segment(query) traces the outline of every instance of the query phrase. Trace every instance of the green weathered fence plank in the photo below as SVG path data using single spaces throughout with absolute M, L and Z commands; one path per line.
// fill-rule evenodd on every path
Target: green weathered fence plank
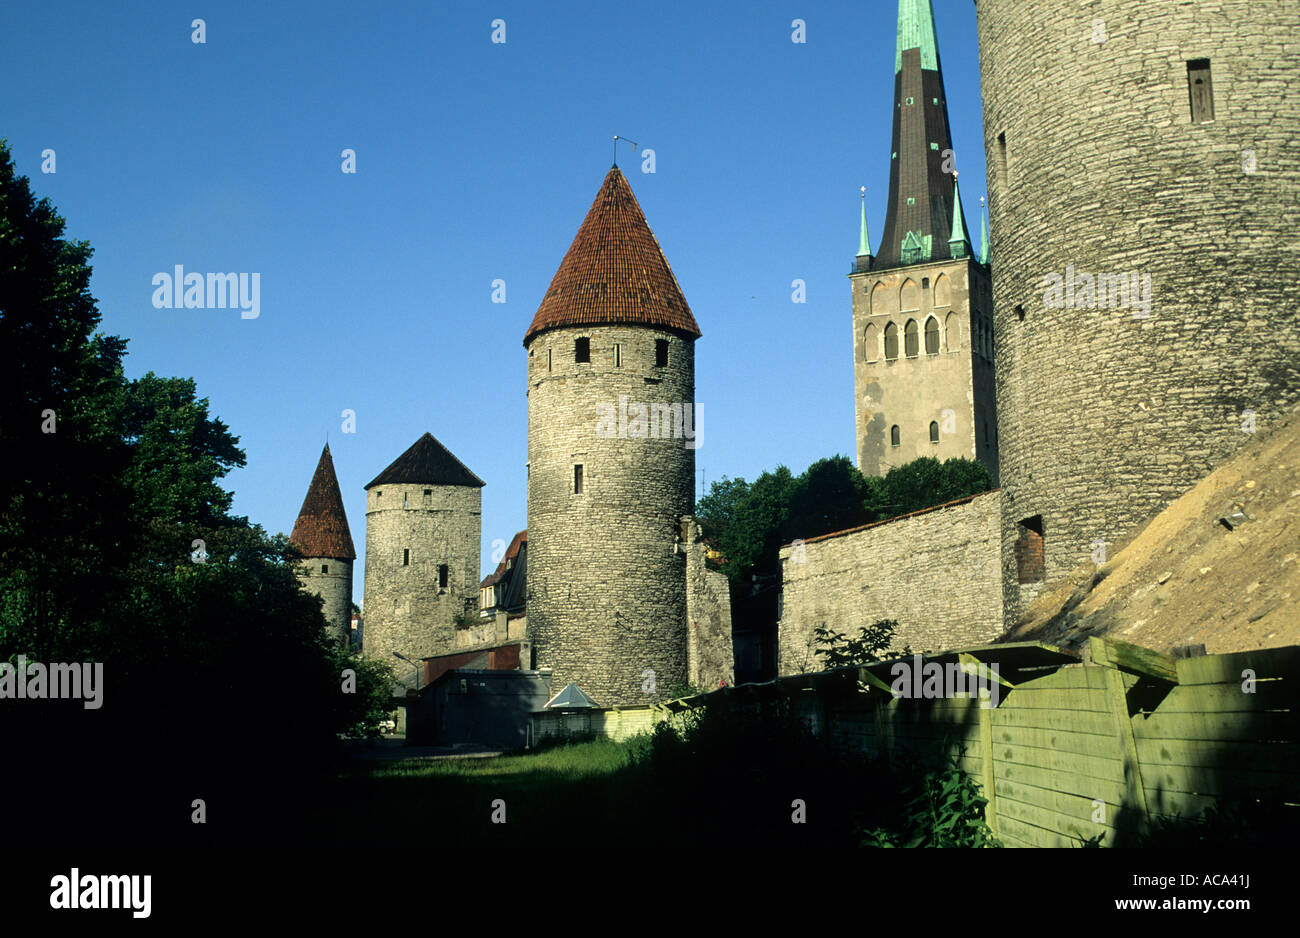
M 999 710 L 1013 704 L 1018 709 L 1038 709 L 1065 710 L 1083 712 L 1109 712 L 1106 691 L 1089 688 L 1053 688 L 1019 687 L 1009 693 L 1000 705 Z
M 1245 771 L 1259 771 L 1274 774 L 1289 774 L 1297 779 L 1297 790 L 1300 791 L 1300 747 L 1292 743 L 1263 743 L 1228 740 L 1213 741 L 1165 739 L 1138 737 L 1138 751 L 1144 765 L 1218 768 Z
M 1239 682 L 1243 681 L 1242 670 L 1253 669 L 1255 678 L 1300 678 L 1300 646 L 1285 647 L 1177 660 L 1178 679 L 1180 684 L 1206 684 Z
M 1063 840 L 1055 846 L 1078 846 L 1079 842 L 1099 834 L 1104 834 L 1109 842 L 1115 831 L 1112 820 L 1119 815 L 1119 807 L 1109 804 L 1104 805 L 1106 823 L 1095 823 L 1091 819 L 1095 809 L 1089 801 L 1085 814 L 1081 816 L 1056 810 L 1049 806 L 1038 802 L 1038 789 L 1028 790 L 1011 786 L 1007 783 L 999 783 L 999 806 L 1002 818 L 1010 818 L 1056 832 Z
M 1060 712 L 1038 708 L 1017 708 L 1009 702 L 991 713 L 995 741 L 1002 738 L 998 731 L 1016 727 L 1066 731 L 1075 733 L 1110 736 L 1114 731 L 1113 717 L 1110 713 L 1076 712 Z
M 1300 721 L 1295 713 L 1270 711 L 1207 713 L 1166 713 L 1159 709 L 1149 716 L 1136 715 L 1131 722 L 1135 737 L 1142 739 L 1194 740 L 1224 740 L 1300 742 Z
M 1256 683 L 1254 693 L 1244 693 L 1240 683 L 1179 685 L 1173 689 L 1154 710 L 1161 714 L 1187 712 L 1213 713 L 1300 709 L 1300 679 L 1262 680 Z
M 1102 781 L 1117 781 L 1123 779 L 1123 765 L 1122 754 L 1112 742 L 1109 749 L 1101 752 L 1082 753 L 1070 751 L 1060 747 L 1044 748 L 994 742 L 995 775 L 1002 777 L 1007 774 L 1002 767 L 1014 765 L 1076 773 L 1081 776 Z
M 1126 791 L 1122 778 L 1114 777 L 1102 778 L 1066 769 L 1032 766 L 1008 762 L 999 762 L 995 768 L 997 779 L 1053 790 L 1086 798 L 1090 800 L 1098 798 L 1112 804 L 1123 803 Z

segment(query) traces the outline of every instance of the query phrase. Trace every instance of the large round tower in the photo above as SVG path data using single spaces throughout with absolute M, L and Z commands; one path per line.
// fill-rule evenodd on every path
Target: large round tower
M 1300 74 L 1293 38 L 1300 34 L 1300 4 L 1230 0 L 1215 4 L 1113 0 L 976 0 L 993 232 L 992 252 L 1001 482 L 1007 497 L 1008 610 L 1013 614 L 1046 582 L 1107 551 L 1295 404 L 1300 388 L 1300 204 L 1295 195 L 1300 172 Z
M 481 490 L 484 483 L 428 432 L 366 486 L 367 497 L 363 651 L 394 666 L 399 683 L 413 684 L 416 671 L 393 658 L 396 651 L 411 661 L 453 650 L 457 626 L 463 627 L 467 613 L 477 613 L 481 530 Z
M 307 590 L 321 597 L 331 637 L 344 644 L 349 641 L 351 633 L 352 583 L 353 562 L 356 556 L 330 451 L 326 443 L 290 537 L 305 556 L 298 569 Z
M 529 440 L 528 511 L 528 624 L 539 668 L 552 668 L 554 692 L 573 681 L 603 706 L 641 704 L 663 699 L 672 686 L 686 680 L 686 564 L 679 543 L 682 517 L 693 510 L 695 429 L 693 345 L 701 332 L 623 174 L 615 166 L 608 174 L 527 331 Z

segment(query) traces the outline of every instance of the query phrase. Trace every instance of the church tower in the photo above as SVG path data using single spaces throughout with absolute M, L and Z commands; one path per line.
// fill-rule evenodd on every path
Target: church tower
M 998 471 L 993 352 L 992 295 L 985 247 L 974 253 L 957 183 L 941 68 L 930 0 L 899 0 L 889 194 L 883 236 L 878 252 L 872 254 L 863 192 L 858 253 L 850 275 L 854 339 L 857 464 L 862 473 L 876 476 L 919 457 L 966 457 L 983 463 L 996 482 Z
M 481 532 L 481 490 L 484 483 L 434 437 L 427 432 L 365 487 L 367 495 L 363 652 L 393 666 L 399 683 L 410 685 L 415 675 L 410 667 L 394 660 L 393 651 L 414 662 L 454 649 L 456 628 L 464 628 L 477 613 Z
M 701 333 L 680 288 L 622 172 L 611 168 L 523 339 L 528 355 L 528 624 L 539 668 L 552 668 L 554 692 L 574 681 L 602 706 L 643 704 L 665 699 L 670 689 L 687 678 L 686 607 L 686 556 L 680 541 L 683 517 L 692 511 L 694 487 L 694 343 Z
M 327 443 L 323 450 L 290 538 L 305 556 L 298 570 L 307 590 L 321 597 L 331 636 L 344 644 L 349 641 L 351 633 L 352 581 L 353 562 L 356 556 L 330 451 Z

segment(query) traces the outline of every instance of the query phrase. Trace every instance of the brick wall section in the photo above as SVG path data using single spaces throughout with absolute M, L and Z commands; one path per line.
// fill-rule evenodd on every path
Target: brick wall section
M 1003 633 L 1000 493 L 995 491 L 845 533 L 811 539 L 801 546 L 784 546 L 780 552 L 783 581 L 783 610 L 779 624 L 779 675 L 822 670 L 822 660 L 814 655 L 813 630 L 821 624 L 849 635 L 884 618 L 899 621 L 894 647 L 910 646 L 916 652 L 974 646 L 991 641 Z
M 597 437 L 597 405 L 618 406 L 621 394 L 631 403 L 694 403 L 693 339 L 649 326 L 601 326 L 551 329 L 534 336 L 528 346 L 529 469 L 528 486 L 528 625 L 538 668 L 551 668 L 556 691 L 574 681 L 602 706 L 645 704 L 663 699 L 670 687 L 686 679 L 686 557 L 673 546 L 678 542 L 681 518 L 693 509 L 694 453 L 682 439 L 626 439 Z M 590 338 L 590 363 L 575 363 L 574 340 Z M 668 366 L 655 365 L 655 340 L 668 341 Z M 573 466 L 583 464 L 584 492 L 575 494 Z M 656 693 L 644 694 L 642 673 L 654 670 Z
M 481 530 L 481 488 L 466 486 L 439 486 L 414 483 L 380 484 L 367 492 L 365 576 L 365 654 L 395 665 L 398 679 L 409 679 L 411 669 L 392 657 L 395 650 L 414 660 L 460 649 L 456 641 L 455 616 L 467 606 L 477 613 Z M 448 590 L 440 593 L 438 567 L 448 565 Z M 410 550 L 409 565 L 402 565 L 403 550 Z
M 1043 515 L 1045 572 L 1049 582 L 1089 559 L 1094 539 L 1112 545 L 1201 479 L 1245 442 L 1242 411 L 1252 409 L 1262 431 L 1300 398 L 1300 200 L 1295 199 L 1300 157 L 1300 4 L 1227 0 L 1210 4 L 1114 0 L 976 0 L 990 187 L 1001 481 L 1010 498 L 1003 548 L 1011 556 L 1021 518 Z M 1091 274 L 1135 271 L 1153 278 L 1150 318 L 1134 319 L 1132 309 L 1048 308 L 1041 281 L 1050 271 L 1065 276 L 1067 265 Z M 1211 60 L 1215 121 L 1194 125 L 1189 106 L 1187 62 L 1202 57 Z M 1031 594 L 1009 585 L 1007 613 L 1013 619 Z M 1255 151 L 1256 173 L 1243 172 L 1244 150 Z M 1105 43 L 1092 42 L 1098 20 L 1105 25 Z
M 724 574 L 706 568 L 707 545 L 700 539 L 701 532 L 698 524 L 689 516 L 682 519 L 683 537 L 686 551 L 687 611 L 689 624 L 687 636 L 688 682 L 705 691 L 716 689 L 720 684 L 735 685 L 734 649 L 731 627 L 731 615 L 729 582 Z

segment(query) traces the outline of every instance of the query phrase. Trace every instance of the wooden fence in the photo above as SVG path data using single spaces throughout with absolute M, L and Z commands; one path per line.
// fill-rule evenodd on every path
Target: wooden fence
M 1118 641 L 1093 638 L 1084 656 L 1035 642 L 988 646 L 923 657 L 925 662 L 979 669 L 988 677 L 996 664 L 999 683 L 996 705 L 973 696 L 895 697 L 889 690 L 897 661 L 795 676 L 760 685 L 745 685 L 662 705 L 648 719 L 638 713 L 638 728 L 700 706 L 733 706 L 760 715 L 779 701 L 835 746 L 902 764 L 916 762 L 935 764 L 951 756 L 979 783 L 988 802 L 986 819 L 1000 841 L 1009 847 L 1076 846 L 1093 839 L 1108 847 L 1135 843 L 1155 818 L 1193 817 L 1224 799 L 1263 801 L 1300 818 L 1300 646 L 1177 659 Z

